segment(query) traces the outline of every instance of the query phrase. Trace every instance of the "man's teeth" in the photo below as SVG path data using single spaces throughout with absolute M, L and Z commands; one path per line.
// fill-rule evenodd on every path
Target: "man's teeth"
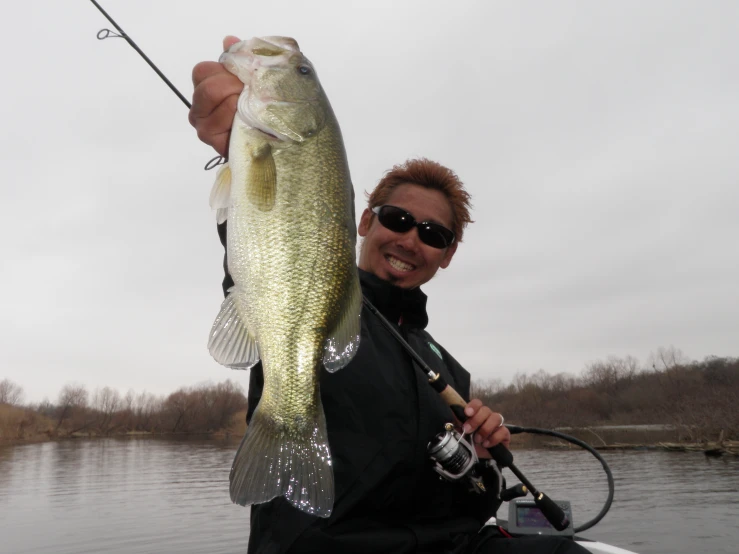
M 414 269 L 413 265 L 406 263 L 392 256 L 388 256 L 387 259 L 390 265 L 397 270 L 402 271 L 410 271 Z

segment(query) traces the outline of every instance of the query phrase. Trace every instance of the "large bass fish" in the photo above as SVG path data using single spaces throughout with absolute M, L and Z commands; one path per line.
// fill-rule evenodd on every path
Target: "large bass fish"
M 241 505 L 261 503 L 281 495 L 300 510 L 327 518 L 333 508 L 334 486 L 325 420 L 319 392 L 319 378 L 322 366 L 332 373 L 348 363 L 358 348 L 362 297 L 355 261 L 356 226 L 354 218 L 353 191 L 340 129 L 312 65 L 292 38 L 266 37 L 237 42 L 219 60 L 244 83 L 232 129 L 228 165 L 220 170 L 211 195 L 211 206 L 218 211 L 219 222 L 227 219 L 227 264 L 234 283 L 213 326 L 209 342 L 210 352 L 218 362 L 231 368 L 249 369 L 261 359 L 265 381 L 262 396 L 236 455 L 230 474 L 231 500 Z

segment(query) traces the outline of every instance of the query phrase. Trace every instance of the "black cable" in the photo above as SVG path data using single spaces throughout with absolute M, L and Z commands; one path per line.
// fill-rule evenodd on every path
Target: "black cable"
M 588 444 L 581 440 L 566 434 L 551 430 L 525 427 L 507 424 L 506 426 L 512 434 L 525 433 L 544 435 L 559 438 L 581 447 L 591 453 L 601 464 L 606 474 L 608 482 L 608 497 L 601 511 L 591 520 L 575 528 L 574 532 L 581 532 L 591 528 L 602 520 L 611 507 L 614 496 L 615 489 L 615 485 L 612 473 L 607 463 L 599 453 Z

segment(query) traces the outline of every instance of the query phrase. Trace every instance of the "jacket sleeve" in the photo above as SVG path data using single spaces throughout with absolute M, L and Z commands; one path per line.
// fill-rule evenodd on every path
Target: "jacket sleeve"
M 250 369 L 249 387 L 247 397 L 247 409 L 246 420 L 247 424 L 250 422 L 256 408 L 261 398 L 264 383 L 263 376 L 262 364 L 261 361 Z
M 229 289 L 234 286 L 234 282 L 228 270 L 227 249 L 226 251 L 227 237 L 227 220 L 223 223 L 218 225 L 218 232 L 220 240 L 225 249 L 224 256 L 223 267 L 225 275 L 222 284 L 224 295 L 226 297 Z

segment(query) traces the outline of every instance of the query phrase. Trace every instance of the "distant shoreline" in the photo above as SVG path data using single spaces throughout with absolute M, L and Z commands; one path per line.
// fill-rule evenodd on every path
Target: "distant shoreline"
M 79 410 L 74 419 L 50 418 L 24 407 L 0 405 L 0 446 L 29 444 L 65 440 L 104 438 L 177 437 L 206 437 L 216 439 L 234 436 L 241 439 L 246 429 L 246 409 L 240 409 L 224 418 L 221 426 L 213 425 L 210 430 L 196 427 L 174 430 L 172 425 L 163 428 L 145 429 L 131 425 L 126 425 L 125 419 L 118 423 L 111 419 L 105 420 L 95 420 L 95 413 Z
M 696 443 L 683 441 L 665 440 L 664 433 L 676 433 L 675 429 L 668 425 L 613 425 L 576 428 L 561 428 L 556 430 L 583 440 L 599 451 L 638 451 L 651 452 L 658 451 L 703 453 L 710 456 L 731 455 L 739 456 L 739 441 L 721 441 Z M 228 429 L 210 432 L 160 432 L 132 431 L 121 433 L 102 434 L 90 433 L 77 433 L 65 436 L 52 436 L 45 434 L 21 438 L 0 438 L 0 447 L 9 446 L 19 446 L 49 442 L 113 438 L 120 439 L 156 438 L 185 440 L 195 438 L 202 438 L 208 440 L 240 440 L 244 431 Z M 537 435 L 521 434 L 514 437 L 512 443 L 512 450 L 546 449 L 559 450 L 579 448 L 565 441 Z M 607 442 L 599 435 L 599 444 L 593 440 L 596 430 L 617 440 Z M 650 441 L 643 441 L 649 435 L 654 435 Z
M 635 424 L 633 425 L 607 425 L 558 428 L 554 430 L 584 441 L 598 451 L 632 450 L 638 451 L 702 452 L 710 456 L 739 455 L 739 441 L 724 440 L 722 432 L 714 440 L 700 441 L 681 440 L 679 428 L 671 425 L 655 424 Z M 558 450 L 580 448 L 564 440 L 548 436 L 524 434 L 513 437 L 514 445 L 520 447 L 552 449 Z

